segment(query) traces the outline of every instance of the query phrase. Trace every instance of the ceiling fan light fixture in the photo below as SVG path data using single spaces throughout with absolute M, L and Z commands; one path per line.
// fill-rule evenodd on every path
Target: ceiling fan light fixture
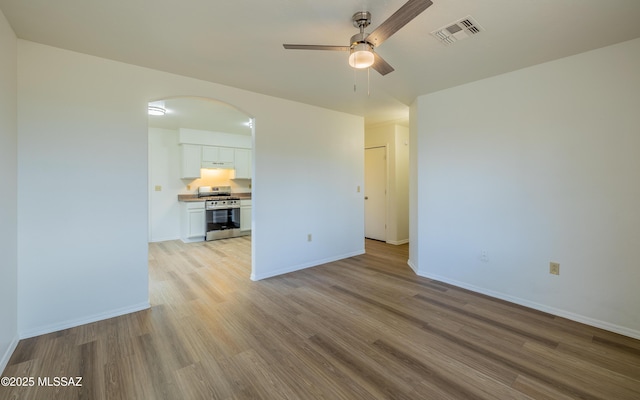
M 375 59 L 372 46 L 368 43 L 364 42 L 365 43 L 359 43 L 353 46 L 350 51 L 349 61 L 349 65 L 354 68 L 359 69 L 369 68 L 373 64 Z
M 349 64 L 352 68 L 362 69 L 371 67 L 382 76 L 394 71 L 393 67 L 386 62 L 382 57 L 374 52 L 374 48 L 379 46 L 396 32 L 433 4 L 433 0 L 409 0 L 375 29 L 367 34 L 364 30 L 371 24 L 371 14 L 367 11 L 356 12 L 351 18 L 354 26 L 359 29 L 359 33 L 351 37 L 350 46 L 322 45 L 283 44 L 284 49 L 307 50 L 350 51 Z

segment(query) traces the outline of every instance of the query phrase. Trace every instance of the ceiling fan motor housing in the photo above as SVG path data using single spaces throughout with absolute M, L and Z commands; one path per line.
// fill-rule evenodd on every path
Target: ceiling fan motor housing
M 365 39 L 369 36 L 363 30 L 370 25 L 371 21 L 371 14 L 367 11 L 361 11 L 355 13 L 352 17 L 353 25 L 358 28 L 359 28 L 360 32 L 352 36 L 350 40 L 350 44 L 351 52 L 358 51 L 368 51 L 373 52 L 374 45 Z
M 352 17 L 353 24 L 356 28 L 360 28 L 362 33 L 362 30 L 370 25 L 371 21 L 371 14 L 367 11 L 359 11 L 361 12 L 356 12 Z
M 353 47 L 358 45 L 359 44 L 368 44 L 373 49 L 373 45 L 369 42 L 366 39 L 368 35 L 369 34 L 363 33 L 359 33 L 354 35 L 353 35 L 350 40 L 350 45 L 353 49 Z

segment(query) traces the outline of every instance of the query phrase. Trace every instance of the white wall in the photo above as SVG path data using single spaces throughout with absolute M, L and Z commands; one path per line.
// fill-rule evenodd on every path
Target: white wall
M 419 185 L 419 180 L 418 171 L 424 171 L 424 160 L 419 155 L 419 145 L 422 141 L 418 140 L 418 133 L 422 131 L 422 118 L 419 118 L 418 107 L 418 103 L 421 99 L 419 96 L 410 106 L 409 113 L 410 117 L 409 130 L 410 137 L 409 178 L 409 231 L 410 243 L 413 242 L 409 247 L 409 258 L 408 265 L 417 273 L 421 254 L 420 249 L 421 244 L 420 241 L 419 228 L 425 226 L 423 214 L 425 213 L 420 212 L 419 201 L 422 197 L 420 194 L 420 190 L 423 185 Z
M 388 185 L 387 208 L 387 243 L 394 244 L 401 244 L 409 242 L 409 128 L 393 122 L 368 126 L 365 131 L 365 148 L 386 146 L 389 157 L 388 162 Z
M 393 244 L 409 243 L 409 177 L 410 137 L 409 128 L 401 125 L 396 125 L 395 130 L 395 163 L 394 190 L 396 194 L 396 199 L 395 203 L 397 227 L 396 228 L 396 240 Z
M 17 290 L 17 169 L 17 71 L 16 66 L 17 38 L 0 10 L 0 374 L 8 362 L 10 356 L 18 341 Z
M 178 143 L 178 131 L 156 128 L 149 128 L 149 210 L 150 226 L 149 241 L 153 242 L 178 239 L 180 235 L 180 208 L 177 199 L 177 195 L 182 192 L 185 186 L 180 178 L 181 164 Z M 155 191 L 155 186 L 161 186 L 162 191 Z
M 363 118 L 257 94 L 233 88 L 18 40 L 19 138 L 19 234 L 19 329 L 23 337 L 145 307 L 148 297 L 147 252 L 148 222 L 147 104 L 149 100 L 179 95 L 210 97 L 234 105 L 256 119 L 253 195 L 253 278 L 257 279 L 363 252 L 363 206 L 355 188 L 363 183 Z M 307 233 L 313 233 L 313 242 L 307 242 Z
M 147 121 L 144 112 L 146 108 L 132 92 L 138 85 L 130 82 L 129 67 L 20 40 L 18 44 L 18 111 L 19 205 L 18 209 L 19 307 L 19 328 L 22 336 L 30 336 L 148 307 L 147 235 Z
M 253 227 L 252 238 L 255 246 L 253 279 L 258 279 L 346 257 L 364 253 L 364 206 L 361 194 L 357 192 L 357 186 L 362 186 L 364 179 L 364 122 L 363 118 L 283 100 L 284 109 L 280 112 L 270 112 L 264 103 L 259 113 L 252 113 L 255 117 L 254 174 L 252 194 Z M 312 234 L 312 242 L 307 241 L 307 234 Z
M 640 230 L 640 76 L 640 39 L 623 43 L 420 97 L 412 108 L 412 124 L 417 128 L 417 161 L 412 172 L 417 178 L 417 230 L 412 230 L 411 243 L 419 246 L 419 253 L 411 253 L 411 262 L 420 274 L 629 335 L 640 338 L 639 290 Z M 549 275 L 549 261 L 560 262 L 560 276 Z M 483 261 L 479 255 L 486 251 L 487 259 Z

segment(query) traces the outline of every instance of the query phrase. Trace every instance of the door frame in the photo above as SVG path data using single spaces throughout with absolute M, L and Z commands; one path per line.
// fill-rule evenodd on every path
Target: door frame
M 388 239 L 387 232 L 389 225 L 389 166 L 389 143 L 384 143 L 382 144 L 372 144 L 365 146 L 364 150 L 372 149 L 377 148 L 384 148 L 385 152 L 385 211 L 384 219 L 385 227 L 385 243 L 388 243 Z M 363 219 L 366 223 L 366 214 Z M 364 168 L 364 173 L 366 174 L 366 168 Z M 365 186 L 364 190 L 366 194 L 366 187 Z M 366 182 L 366 175 L 365 179 Z M 364 207 L 363 212 L 364 214 Z

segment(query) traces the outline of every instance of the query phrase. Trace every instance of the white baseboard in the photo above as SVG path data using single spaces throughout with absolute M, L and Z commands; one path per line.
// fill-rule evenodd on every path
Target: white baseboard
M 439 281 L 502 300 L 561 317 L 591 326 L 640 340 L 640 331 L 632 329 L 571 312 L 509 295 L 447 278 L 440 276 L 420 273 L 409 261 L 409 264 L 417 275 L 434 280 Z
M 19 342 L 19 338 L 17 335 L 11 342 L 7 348 L 5 352 L 0 359 L 0 374 L 1 376 L 9 362 L 9 361 Z
M 409 239 L 403 239 L 405 240 L 393 241 L 387 241 L 386 243 L 394 245 L 400 245 L 404 244 L 409 243 Z
M 178 238 L 184 243 L 188 243 L 203 242 L 205 241 L 205 237 L 203 236 L 204 237 L 192 238 Z
M 145 302 L 93 315 L 77 319 L 65 321 L 28 330 L 19 333 L 20 339 L 24 339 L 50 333 L 95 322 L 143 310 L 150 308 L 150 302 Z
M 316 260 L 308 263 L 300 264 L 284 268 L 279 269 L 265 274 L 255 274 L 252 270 L 251 280 L 256 281 L 292 272 L 308 268 L 343 259 L 359 255 L 365 254 L 365 250 L 363 249 L 358 251 L 341 255 L 320 260 Z
M 149 243 L 154 243 L 158 242 L 171 241 L 180 239 L 180 236 L 175 236 L 175 237 L 157 238 L 151 238 L 149 241 Z
M 408 260 L 407 263 L 412 270 L 413 270 L 416 275 L 423 276 L 419 274 L 417 268 L 414 263 L 410 260 Z

